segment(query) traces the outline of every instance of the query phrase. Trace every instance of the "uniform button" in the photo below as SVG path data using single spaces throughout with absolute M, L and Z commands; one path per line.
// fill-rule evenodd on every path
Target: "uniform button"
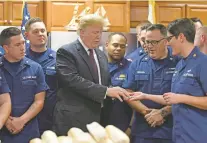
M 146 61 L 148 58 L 145 58 Z
M 52 54 L 49 55 L 52 56 Z
M 25 62 L 28 63 L 28 61 Z

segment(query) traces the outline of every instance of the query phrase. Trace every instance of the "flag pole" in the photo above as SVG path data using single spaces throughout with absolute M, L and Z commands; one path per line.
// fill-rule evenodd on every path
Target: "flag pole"
M 25 3 L 25 0 L 21 0 L 23 1 L 22 10 L 22 18 L 23 16 L 24 7 Z

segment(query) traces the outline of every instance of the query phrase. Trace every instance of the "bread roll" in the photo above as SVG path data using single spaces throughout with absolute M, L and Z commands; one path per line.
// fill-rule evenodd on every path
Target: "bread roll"
M 114 143 L 109 139 L 107 139 L 103 142 L 98 142 L 101 143 Z
M 70 129 L 67 134 L 68 134 L 69 137 L 73 138 L 77 138 L 83 133 L 84 133 L 81 129 L 74 127 Z
M 109 137 L 112 141 L 114 143 L 130 143 L 129 137 L 122 131 L 114 126 L 112 125 L 108 125 L 105 129 Z
M 61 143 L 72 143 L 72 138 L 71 138 L 67 136 L 59 136 L 58 138 L 58 142 Z
M 30 140 L 30 142 L 28 143 L 42 143 L 41 139 L 37 138 Z
M 108 137 L 107 138 L 107 134 L 104 128 L 105 127 L 102 127 L 99 123 L 95 122 L 94 122 L 90 124 L 87 124 L 86 126 L 89 132 L 93 137 L 96 141 L 96 142 L 101 143 L 99 142 L 104 143 L 105 142 Z
M 57 137 L 55 133 L 49 130 L 48 130 L 44 132 L 41 137 L 42 141 L 42 143 L 58 143 L 58 141 Z
M 76 138 L 72 138 L 73 142 L 74 143 L 97 143 L 95 141 L 89 133 L 84 133 L 80 134 L 80 136 Z

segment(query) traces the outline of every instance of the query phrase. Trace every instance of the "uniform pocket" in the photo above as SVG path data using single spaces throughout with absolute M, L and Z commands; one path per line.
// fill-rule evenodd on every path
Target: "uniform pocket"
M 139 87 L 146 83 L 148 83 L 149 79 L 149 74 L 136 74 L 135 76 L 135 80 L 137 83 L 137 87 Z
M 37 84 L 36 80 L 33 80 L 29 79 L 27 80 L 23 80 L 21 81 L 22 85 L 23 91 L 22 90 L 23 95 L 21 95 L 22 97 L 21 101 L 23 102 L 27 102 L 28 103 L 33 101 L 34 99 L 34 98 L 36 91 Z
M 145 81 L 149 80 L 149 74 L 136 74 L 135 76 L 135 80 L 138 80 Z
M 189 77 L 185 78 L 182 78 L 180 83 L 183 84 L 192 85 L 196 85 L 197 83 L 195 79 L 194 78 L 190 78 Z
M 37 84 L 38 83 L 34 80 L 23 80 L 22 83 L 23 87 L 28 86 L 36 86 Z

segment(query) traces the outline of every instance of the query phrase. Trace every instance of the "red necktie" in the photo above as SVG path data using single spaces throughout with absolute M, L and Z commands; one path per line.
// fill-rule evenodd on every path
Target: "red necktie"
M 92 65 L 94 72 L 96 78 L 99 79 L 98 74 L 98 70 L 96 62 L 94 58 L 94 50 L 92 49 L 87 50 L 89 51 L 89 55 L 90 61 Z

